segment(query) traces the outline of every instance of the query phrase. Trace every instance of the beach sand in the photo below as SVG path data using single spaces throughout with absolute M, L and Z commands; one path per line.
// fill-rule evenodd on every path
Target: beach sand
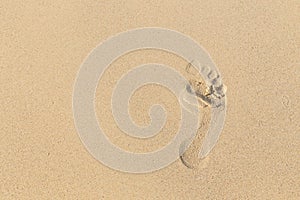
M 300 5 L 299 0 L 275 1 L 183 1 L 68 1 L 64 0 L 52 1 L 15 1 L 1 0 L 0 5 L 0 86 L 0 199 L 198 199 L 300 199 Z M 113 35 L 129 30 L 144 27 L 160 27 L 175 30 L 191 37 L 206 49 L 217 66 L 227 87 L 227 106 L 225 126 L 215 147 L 205 159 L 201 160 L 196 159 L 201 142 L 195 141 L 184 156 L 187 166 L 179 159 L 167 167 L 149 174 L 133 174 L 121 172 L 108 168 L 92 157 L 82 143 L 75 128 L 72 107 L 73 88 L 77 74 L 84 59 L 97 45 Z M 184 74 L 188 62 L 172 54 L 155 50 L 143 50 L 128 54 L 115 61 L 99 82 L 95 102 L 98 120 L 103 122 L 103 128 L 112 142 L 124 149 L 137 152 L 148 152 L 164 146 L 170 141 L 176 132 L 180 118 L 179 104 L 174 95 L 166 89 L 156 85 L 149 85 L 139 89 L 132 97 L 129 109 L 133 119 L 137 124 L 145 125 L 149 124 L 148 108 L 155 103 L 162 103 L 168 113 L 168 119 L 162 131 L 155 137 L 148 140 L 138 140 L 128 137 L 117 128 L 109 107 L 112 89 L 118 78 L 132 67 L 147 62 L 162 63 L 170 65 Z

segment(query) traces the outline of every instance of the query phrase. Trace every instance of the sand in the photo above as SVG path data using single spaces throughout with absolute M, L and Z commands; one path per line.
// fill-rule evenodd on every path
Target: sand
M 300 4 L 298 0 L 282 1 L 215 1 L 69 1 L 13 1 L 3 0 L 0 4 L 0 82 L 1 86 L 0 95 L 0 199 L 300 199 L 300 17 Z M 133 174 L 116 171 L 105 166 L 93 158 L 84 147 L 76 131 L 73 118 L 72 103 L 73 86 L 80 66 L 90 51 L 107 38 L 130 29 L 153 26 L 172 29 L 192 37 L 208 51 L 221 73 L 227 88 L 227 112 L 225 125 L 217 144 L 208 157 L 201 161 L 196 159 L 195 152 L 200 147 L 197 142 L 193 143 L 194 150 L 189 149 L 186 159 L 191 167 L 185 166 L 180 159 L 166 168 L 147 174 Z M 96 98 L 97 119 L 104 122 L 104 129 L 108 131 L 108 137 L 117 145 L 128 150 L 139 152 L 148 152 L 163 146 L 170 140 L 176 131 L 179 119 L 178 103 L 172 94 L 165 89 L 152 85 L 140 89 L 133 95 L 130 107 L 132 118 L 139 124 L 144 125 L 149 123 L 148 109 L 151 104 L 159 102 L 164 104 L 169 116 L 166 125 L 157 137 L 142 142 L 126 137 L 115 125 L 109 107 L 109 101 L 113 85 L 124 72 L 137 64 L 149 61 L 168 64 L 184 73 L 186 62 L 173 55 L 149 50 L 126 55 L 113 63 L 110 69 L 99 82 Z

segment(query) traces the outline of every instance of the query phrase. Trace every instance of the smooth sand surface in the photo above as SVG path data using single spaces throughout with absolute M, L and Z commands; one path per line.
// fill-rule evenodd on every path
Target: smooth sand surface
M 281 1 L 277 0 L 257 1 L 147 1 L 68 1 L 64 0 L 52 1 L 20 1 L 1 0 L 0 7 L 0 199 L 198 199 L 300 199 L 300 4 L 299 0 Z M 107 38 L 120 32 L 136 28 L 154 26 L 176 30 L 192 37 L 208 51 L 220 70 L 223 80 L 227 87 L 227 112 L 225 126 L 217 144 L 208 157 L 200 161 L 196 159 L 195 152 L 200 144 L 194 143 L 185 158 L 192 168 L 185 167 L 180 159 L 166 168 L 149 174 L 132 174 L 115 171 L 103 165 L 92 157 L 87 151 L 80 140 L 74 126 L 72 107 L 72 95 L 75 78 L 81 64 L 90 51 Z M 96 96 L 96 104 L 98 119 L 103 121 L 111 141 L 125 149 L 138 152 L 152 151 L 165 145 L 172 137 L 176 131 L 180 117 L 177 99 L 165 89 L 152 85 L 142 88 L 133 95 L 129 110 L 137 124 L 149 124 L 148 108 L 154 103 L 163 103 L 168 113 L 168 121 L 160 134 L 148 141 L 136 141 L 125 136 L 115 125 L 108 106 L 113 85 L 123 73 L 135 65 L 150 61 L 170 65 L 184 73 L 186 62 L 173 55 L 156 51 L 147 50 L 129 54 L 114 62 L 99 84 Z

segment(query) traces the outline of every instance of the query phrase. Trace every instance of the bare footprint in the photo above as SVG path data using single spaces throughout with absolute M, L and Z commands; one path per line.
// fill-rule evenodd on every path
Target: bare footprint
M 200 125 L 197 131 L 197 133 L 192 143 L 187 147 L 188 141 L 182 143 L 179 151 L 180 159 L 185 166 L 191 169 L 196 168 L 199 164 L 203 160 L 199 158 L 199 152 L 201 151 L 202 145 L 204 138 L 209 126 L 210 118 L 210 107 L 211 101 L 210 92 L 210 88 L 207 86 L 202 78 L 195 73 L 197 72 L 191 67 L 193 67 L 190 62 L 186 69 L 190 76 L 189 83 L 186 88 L 187 92 L 191 93 L 195 92 L 195 94 L 198 98 L 198 104 L 201 111 L 200 115 L 201 120 L 199 123 Z M 194 73 L 190 72 L 194 70 Z M 186 149 L 185 153 L 183 151 Z

